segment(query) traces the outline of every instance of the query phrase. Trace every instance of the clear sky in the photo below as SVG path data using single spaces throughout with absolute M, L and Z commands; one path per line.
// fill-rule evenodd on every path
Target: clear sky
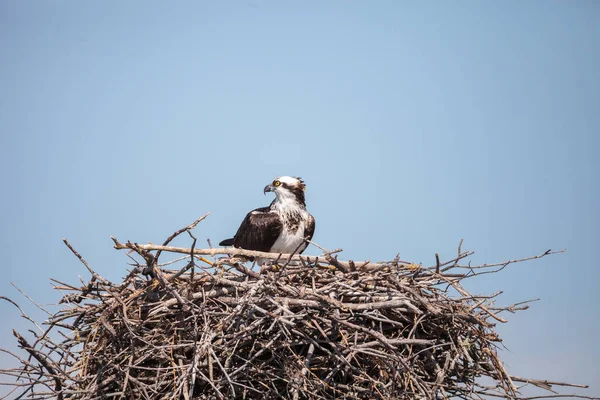
M 271 201 L 262 192 L 263 186 L 279 175 L 297 175 L 306 179 L 308 208 L 318 221 L 314 241 L 328 248 L 344 248 L 343 258 L 389 260 L 399 252 L 403 259 L 432 265 L 436 251 L 445 259 L 453 256 L 462 237 L 466 248 L 476 251 L 472 263 L 495 262 L 565 248 L 567 253 L 511 267 L 499 274 L 474 279 L 467 288 L 476 293 L 504 292 L 497 302 L 504 304 L 540 297 L 527 312 L 508 316 L 510 322 L 498 328 L 509 350 L 501 354 L 514 375 L 591 384 L 585 394 L 600 396 L 599 296 L 600 282 L 597 251 L 599 243 L 600 57 L 600 1 L 468 1 L 460 2 L 344 1 L 300 2 L 251 0 L 239 2 L 89 1 L 44 2 L 4 0 L 0 4 L 0 249 L 2 264 L 1 294 L 17 299 L 37 320 L 45 317 L 10 285 L 11 281 L 41 303 L 55 303 L 61 295 L 50 287 L 49 277 L 75 283 L 88 274 L 60 240 L 65 236 L 102 276 L 117 280 L 125 274 L 127 256 L 112 249 L 111 234 L 123 240 L 157 243 L 206 212 L 213 214 L 196 229 L 198 239 L 216 242 L 232 235 L 246 212 Z M 30 328 L 13 306 L 1 301 L 0 347 L 17 347 L 10 330 Z

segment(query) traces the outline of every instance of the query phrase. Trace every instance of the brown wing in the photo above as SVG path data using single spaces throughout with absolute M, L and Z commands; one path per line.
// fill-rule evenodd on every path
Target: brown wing
M 315 220 L 313 216 L 309 214 L 309 220 L 307 221 L 307 225 L 305 229 L 305 238 L 311 241 L 315 231 Z M 300 253 L 301 253 L 309 246 L 305 246 Z
M 282 224 L 278 215 L 273 212 L 269 212 L 269 206 L 250 211 L 242 222 L 234 238 L 233 246 L 249 250 L 269 252 L 271 248 L 279 236 L 282 230 Z

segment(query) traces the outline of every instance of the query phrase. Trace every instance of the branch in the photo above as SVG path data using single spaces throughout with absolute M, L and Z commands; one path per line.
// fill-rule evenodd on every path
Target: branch
M 25 350 L 32 356 L 47 370 L 54 380 L 55 386 L 56 395 L 59 400 L 63 400 L 62 388 L 62 384 L 58 376 L 58 372 L 51 364 L 50 366 L 51 361 L 48 361 L 45 356 L 40 353 L 35 349 L 32 348 L 26 340 L 17 332 L 13 329 L 13 334 L 17 339 L 21 347 Z
M 220 255 L 239 256 L 270 259 L 272 260 L 281 259 L 288 259 L 291 261 L 300 261 L 318 263 L 316 262 L 328 263 L 327 255 L 312 256 L 264 252 L 241 249 L 241 248 L 229 247 L 225 248 L 199 249 L 194 249 L 193 255 L 204 255 L 213 256 Z M 150 244 L 141 244 L 128 242 L 124 244 L 120 243 L 115 237 L 111 236 L 111 238 L 115 244 L 114 248 L 118 250 L 129 249 L 139 249 L 147 251 L 165 251 L 174 253 L 187 254 L 191 254 L 191 248 L 186 248 L 160 245 Z M 366 261 L 361 264 L 356 266 L 357 270 L 373 270 L 387 266 L 390 263 L 377 263 Z M 340 265 L 343 269 L 351 269 L 351 262 L 347 261 L 334 260 L 334 263 Z M 410 263 L 403 261 L 399 261 L 400 264 L 410 265 Z M 354 262 L 356 265 L 360 262 Z

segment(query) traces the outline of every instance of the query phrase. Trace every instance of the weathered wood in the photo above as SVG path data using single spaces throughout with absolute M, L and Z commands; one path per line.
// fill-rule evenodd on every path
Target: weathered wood
M 436 254 L 434 266 L 427 267 L 399 260 L 375 263 L 337 260 L 326 248 L 320 256 L 273 254 L 229 248 L 195 249 L 196 238 L 190 232 L 206 215 L 174 233 L 161 245 L 114 242 L 115 248 L 133 251 L 134 267 L 118 285 L 103 278 L 64 240 L 92 276 L 82 287 L 54 281 L 63 294 L 61 310 L 50 314 L 48 329 L 29 341 L 15 331 L 20 346 L 30 355 L 27 359 L 5 349 L 5 353 L 14 356 L 19 367 L 0 371 L 6 377 L 20 377 L 14 393 L 35 399 L 63 398 L 87 400 L 105 398 L 187 398 L 303 398 L 307 399 L 342 398 L 482 398 L 489 396 L 511 399 L 522 398 L 514 381 L 549 390 L 557 386 L 586 386 L 511 376 L 501 361 L 495 347 L 501 341 L 493 326 L 508 321 L 500 314 L 526 308 L 520 303 L 500 308 L 492 303 L 499 294 L 472 296 L 463 285 L 465 278 L 490 273 L 526 259 L 476 266 L 463 263 L 471 253 L 459 249 L 456 258 L 441 263 Z M 167 244 L 185 231 L 195 240 L 191 248 L 172 247 Z M 245 261 L 244 257 L 259 257 L 273 262 L 260 268 Z M 171 252 L 185 255 L 177 260 L 161 260 Z M 554 252 L 549 251 L 527 259 L 544 257 Z M 452 287 L 459 296 L 451 296 L 446 288 Z M 480 382 L 479 377 L 487 377 L 495 383 Z M 557 395 L 548 391 L 548 399 Z

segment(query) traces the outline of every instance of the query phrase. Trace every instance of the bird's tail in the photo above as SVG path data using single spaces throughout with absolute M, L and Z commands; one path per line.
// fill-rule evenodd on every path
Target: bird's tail
M 234 243 L 234 238 L 229 238 L 231 239 L 226 239 L 220 242 L 219 245 L 222 246 L 232 246 Z

